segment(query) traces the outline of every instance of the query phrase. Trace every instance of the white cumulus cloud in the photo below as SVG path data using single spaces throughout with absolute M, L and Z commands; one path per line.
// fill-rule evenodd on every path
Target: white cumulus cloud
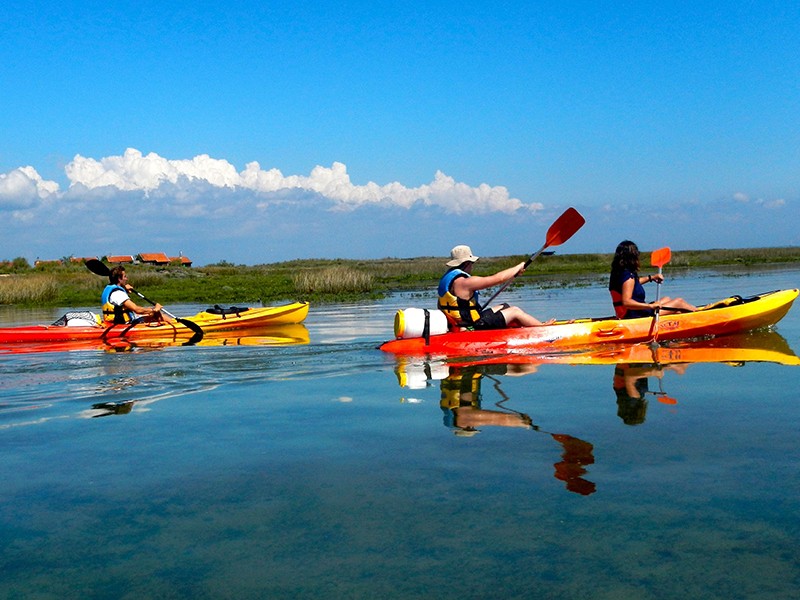
M 147 192 L 157 189 L 164 183 L 177 183 L 181 176 L 191 181 L 202 181 L 218 187 L 234 187 L 240 183 L 240 177 L 234 166 L 224 160 L 213 159 L 207 155 L 200 155 L 188 160 L 168 160 L 154 153 L 150 153 L 144 156 L 139 150 L 128 148 L 122 156 L 111 156 L 97 160 L 78 155 L 66 166 L 65 171 L 72 185 L 81 185 L 89 189 L 111 186 L 124 191 L 134 191 L 139 190 Z
M 47 197 L 58 192 L 59 187 L 56 182 L 44 180 L 34 168 L 30 166 L 15 169 L 5 174 L 0 173 L 0 209 L 13 210 L 31 208 Z
M 71 189 L 95 190 L 112 187 L 125 192 L 139 191 L 148 194 L 157 190 L 171 191 L 179 185 L 182 197 L 190 196 L 193 186 L 198 194 L 207 193 L 209 187 L 267 193 L 291 190 L 301 190 L 315 193 L 334 202 L 340 208 L 351 209 L 366 205 L 382 203 L 408 208 L 416 204 L 436 206 L 453 213 L 479 213 L 496 212 L 511 213 L 523 208 L 536 211 L 543 207 L 539 204 L 526 204 L 510 195 L 506 187 L 481 184 L 477 188 L 455 180 L 441 172 L 436 172 L 433 182 L 417 187 L 407 187 L 396 181 L 382 185 L 372 182 L 359 186 L 352 182 L 344 164 L 336 161 L 331 167 L 317 166 L 307 175 L 285 175 L 277 168 L 263 169 L 258 162 L 249 162 L 241 173 L 228 161 L 201 154 L 191 159 L 175 160 L 167 159 L 152 152 L 146 155 L 135 149 L 129 148 L 120 156 L 110 156 L 98 160 L 77 155 L 65 168 Z

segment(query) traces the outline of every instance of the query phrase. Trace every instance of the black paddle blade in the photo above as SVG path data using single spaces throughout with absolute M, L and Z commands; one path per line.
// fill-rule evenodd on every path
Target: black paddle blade
M 203 339 L 204 333 L 201 327 L 192 321 L 187 319 L 180 318 L 176 318 L 177 322 L 182 324 L 194 332 L 194 334 L 184 345 L 193 345 L 197 343 Z
M 89 259 L 84 262 L 87 268 L 94 273 L 98 275 L 107 277 L 110 273 L 110 268 L 101 261 L 97 259 Z

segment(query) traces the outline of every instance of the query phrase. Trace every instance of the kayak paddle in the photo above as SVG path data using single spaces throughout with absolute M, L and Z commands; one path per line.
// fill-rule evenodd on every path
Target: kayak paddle
M 582 227 L 585 222 L 584 217 L 575 209 L 570 207 L 551 225 L 547 232 L 545 243 L 537 252 L 530 256 L 524 264 L 523 269 L 525 269 L 548 247 L 561 245 L 568 240 Z M 491 303 L 509 284 L 518 275 L 515 275 L 501 286 L 495 293 L 480 309 L 484 311 Z
M 191 345 L 203 340 L 204 333 L 201 327 L 192 321 L 187 319 L 177 317 L 162 307 L 162 311 L 167 315 L 194 332 L 194 334 L 187 343 L 186 345 Z M 89 270 L 98 275 L 108 277 L 110 270 L 103 262 L 97 259 L 89 259 L 84 262 Z M 154 306 L 157 304 L 135 289 L 131 288 L 131 290 L 144 300 Z
M 662 378 L 658 377 L 659 392 L 648 391 L 645 393 L 650 393 L 654 395 L 660 403 L 668 405 L 678 405 L 678 400 L 665 394 L 663 387 Z M 659 347 L 655 340 L 650 346 L 650 348 L 654 364 L 658 366 L 658 368 L 663 370 L 662 364 L 659 358 Z M 668 248 L 661 250 L 669 250 Z
M 658 268 L 658 275 L 662 275 L 662 267 L 670 261 L 671 257 L 671 250 L 668 246 L 660 249 L 654 250 L 651 254 L 650 265 Z M 660 312 L 660 307 L 656 307 L 654 314 L 653 329 L 654 335 L 652 344 L 657 346 L 658 327 L 658 323 Z M 661 283 L 660 277 L 657 286 L 656 304 L 660 298 L 660 291 Z

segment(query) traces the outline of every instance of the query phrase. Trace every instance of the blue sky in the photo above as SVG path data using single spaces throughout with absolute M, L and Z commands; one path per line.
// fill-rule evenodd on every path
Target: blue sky
M 634 239 L 643 250 L 666 246 L 679 249 L 798 245 L 800 213 L 800 5 L 784 2 L 641 3 L 637 2 L 354 2 L 102 2 L 44 3 L 8 1 L 0 31 L 0 259 L 182 252 L 201 265 L 221 260 L 249 264 L 318 257 L 367 258 L 446 255 L 454 244 L 467 243 L 480 255 L 527 254 L 540 248 L 548 225 L 569 205 L 578 209 L 588 222 L 559 252 L 611 252 L 621 239 Z

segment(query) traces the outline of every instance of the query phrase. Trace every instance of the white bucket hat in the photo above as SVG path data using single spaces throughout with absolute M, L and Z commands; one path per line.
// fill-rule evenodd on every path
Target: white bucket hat
M 475 262 L 480 258 L 473 255 L 469 246 L 465 245 L 457 245 L 450 251 L 451 260 L 445 264 L 450 267 L 455 267 L 459 266 L 465 262 Z

